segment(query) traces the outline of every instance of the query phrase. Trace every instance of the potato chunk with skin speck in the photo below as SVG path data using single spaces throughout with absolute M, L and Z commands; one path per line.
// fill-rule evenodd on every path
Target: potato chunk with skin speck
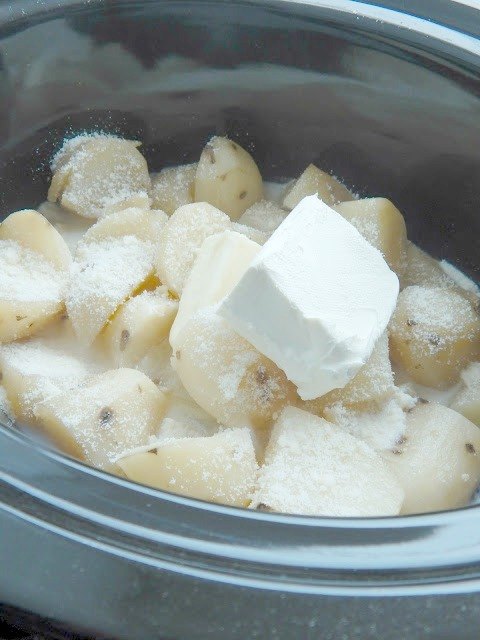
M 217 233 L 224 231 L 230 227 L 230 220 L 226 214 L 207 203 L 202 202 L 181 207 L 170 217 L 162 231 L 158 245 L 157 264 L 157 272 L 160 280 L 176 293 L 181 294 L 196 257 L 197 252 L 206 238 Z
M 252 505 L 261 504 L 273 511 L 306 515 L 320 515 L 341 517 L 382 516 L 398 514 L 403 500 L 403 492 L 394 475 L 376 452 L 365 443 L 318 417 L 294 407 L 286 407 L 274 425 L 265 455 L 265 462 L 259 473 L 258 487 Z
M 117 455 L 128 449 L 148 443 L 148 438 L 152 434 L 164 415 L 167 405 L 167 400 L 163 393 L 141 372 L 130 369 L 116 369 L 91 377 L 75 389 L 75 393 L 62 393 L 39 403 L 35 408 L 35 413 L 46 433 L 67 453 L 79 457 L 100 468 L 105 467 Z
M 178 307 L 178 302 L 169 298 L 167 287 L 162 287 L 152 292 L 147 291 L 126 301 L 106 327 L 102 336 L 102 342 L 114 366 L 133 366 L 143 358 L 151 347 L 160 343 L 167 338 Z
M 58 201 L 65 209 L 87 218 L 98 218 L 104 215 L 106 208 L 126 200 L 131 202 L 131 198 L 138 195 L 144 196 L 152 189 L 146 161 L 137 148 L 141 143 L 105 135 L 95 135 L 93 136 L 80 136 L 66 142 L 52 164 L 53 176 L 47 199 L 52 202 Z
M 248 506 L 254 489 L 257 467 L 251 435 L 248 429 L 228 429 L 213 436 L 197 438 L 185 438 L 166 441 L 157 447 L 156 454 L 150 453 L 119 459 L 117 463 L 129 479 L 161 489 L 190 497 L 233 506 Z
M 65 293 L 68 276 L 68 272 L 56 270 L 52 263 L 46 260 L 39 254 L 30 250 L 11 240 L 0 240 L 0 342 L 4 343 L 32 335 L 51 322 L 63 312 Z
M 185 165 L 165 168 L 156 174 L 152 175 L 152 206 L 162 210 L 171 215 L 180 207 L 194 202 L 194 182 L 198 164 L 196 163 Z
M 230 328 L 226 321 L 216 314 L 215 308 L 209 307 L 196 312 L 183 327 L 176 342 L 172 364 L 185 388 L 192 398 L 206 411 L 221 423 L 230 426 L 252 426 L 264 429 L 287 403 L 294 402 L 295 390 L 282 371 Z
M 24 248 L 38 254 L 51 263 L 58 270 L 68 270 L 72 262 L 70 251 L 61 235 L 49 222 L 44 216 L 33 210 L 23 210 L 10 214 L 0 225 L 0 240 L 9 240 L 17 243 Z
M 272 201 L 265 200 L 261 200 L 247 209 L 238 220 L 239 224 L 248 226 L 270 235 L 276 230 L 287 216 L 288 212 Z
M 88 229 L 82 239 L 84 244 L 101 241 L 110 238 L 119 238 L 125 236 L 134 236 L 143 241 L 153 243 L 158 243 L 161 232 L 167 221 L 167 216 L 163 211 L 137 208 L 127 208 L 111 214 L 101 219 Z
M 480 429 L 456 412 L 436 403 L 420 403 L 407 415 L 407 428 L 404 436 L 392 451 L 384 454 L 384 458 L 387 462 L 405 491 L 405 498 L 401 512 L 403 515 L 458 508 L 467 504 L 480 480 Z
M 366 240 L 381 252 L 390 268 L 401 278 L 405 272 L 407 264 L 407 234 L 405 222 L 401 212 L 386 198 L 371 198 L 347 202 L 342 202 L 333 208 L 356 228 L 363 235 Z
M 196 202 L 206 201 L 228 214 L 232 220 L 236 220 L 254 203 L 263 198 L 263 184 L 261 175 L 255 162 L 251 155 L 236 142 L 220 137 L 214 137 L 206 145 L 201 155 L 196 172 L 194 197 Z
M 322 171 L 312 164 L 310 164 L 301 175 L 298 179 L 293 182 L 288 188 L 283 201 L 283 205 L 286 209 L 291 210 L 295 208 L 304 197 L 317 194 L 320 199 L 324 201 L 327 205 L 332 206 L 341 202 L 354 200 L 355 196 L 340 182 L 334 177 Z
M 95 371 L 94 365 L 62 351 L 45 345 L 41 340 L 31 340 L 24 343 L 15 343 L 0 346 L 0 370 L 2 374 L 2 382 L 17 421 L 24 424 L 35 425 L 34 409 L 37 403 L 45 399 L 68 389 L 72 389 Z
M 72 268 L 71 277 L 66 297 L 66 308 L 79 341 L 87 346 L 91 344 L 116 310 L 146 279 L 153 271 L 154 245 L 143 241 L 134 236 L 126 236 L 119 238 L 110 238 L 89 244 L 81 243 L 78 248 Z
M 458 380 L 461 370 L 480 355 L 480 317 L 469 301 L 455 291 L 446 289 L 411 286 L 400 293 L 395 311 L 392 317 L 389 328 L 390 342 L 390 353 L 392 360 L 404 368 L 414 381 L 426 386 L 442 389 L 452 385 Z
M 344 388 L 336 389 L 317 399 L 306 401 L 299 401 L 298 407 L 322 417 L 326 406 L 338 403 L 348 406 L 381 400 L 394 390 L 394 382 L 392 370 L 389 358 L 388 343 L 388 336 L 386 332 L 377 342 L 370 358 L 354 377 Z

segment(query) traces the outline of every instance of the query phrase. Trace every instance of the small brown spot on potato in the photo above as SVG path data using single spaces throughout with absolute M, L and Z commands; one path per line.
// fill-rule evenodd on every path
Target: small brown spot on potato
M 241 200 L 245 198 L 247 194 L 247 191 L 246 190 L 242 191 L 239 195 L 239 199 L 241 199 Z
M 130 338 L 130 333 L 127 329 L 123 329 L 121 333 L 120 339 L 120 343 L 119 347 L 122 352 L 124 351 Z
M 411 319 L 407 319 L 406 324 L 410 327 L 416 326 L 418 324 L 415 320 Z
M 238 150 L 238 146 L 235 142 L 231 141 L 230 140 L 230 145 L 233 150 L 236 151 Z
M 431 334 L 428 338 L 428 342 L 433 346 L 439 346 L 441 341 L 440 337 L 436 334 Z
M 473 444 L 469 442 L 468 442 L 465 444 L 465 448 L 467 452 L 471 454 L 476 455 L 476 450 Z
M 108 407 L 105 407 L 100 410 L 99 415 L 100 426 L 104 427 L 105 426 L 109 424 L 112 420 L 114 415 L 112 409 Z
M 23 320 L 28 316 L 22 315 L 16 315 L 16 320 L 19 321 Z

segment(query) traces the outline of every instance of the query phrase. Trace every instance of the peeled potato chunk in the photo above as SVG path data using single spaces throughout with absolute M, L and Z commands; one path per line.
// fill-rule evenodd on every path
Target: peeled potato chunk
M 52 263 L 39 254 L 30 250 L 11 240 L 0 240 L 0 342 L 3 343 L 32 335 L 63 312 L 64 307 L 65 289 L 68 276 L 66 271 L 57 270 Z
M 108 324 L 102 336 L 102 342 L 114 366 L 133 366 L 143 358 L 151 347 L 157 345 L 167 338 L 178 307 L 178 302 L 170 297 L 166 287 L 161 287 L 153 291 L 147 291 L 126 301 Z
M 342 517 L 366 517 L 395 515 L 399 513 L 403 499 L 403 491 L 395 477 L 377 453 L 365 443 L 318 417 L 290 406 L 285 408 L 274 426 L 265 454 L 265 462 L 259 473 L 258 488 L 254 497 L 254 505 L 280 512 L 307 515 L 320 515 Z
M 352 406 L 363 403 L 381 400 L 393 391 L 394 387 L 393 374 L 389 358 L 388 341 L 388 336 L 386 332 L 379 338 L 369 359 L 353 378 L 342 388 L 336 389 L 317 399 L 306 401 L 300 401 L 299 406 L 307 411 L 322 416 L 326 407 L 336 403 L 341 403 L 346 406 Z
M 99 218 L 104 214 L 107 207 L 126 201 L 130 204 L 136 196 L 144 197 L 151 190 L 151 182 L 146 161 L 137 148 L 141 143 L 104 135 L 80 136 L 66 142 L 52 164 L 53 176 L 47 199 L 52 202 L 56 201 L 66 209 L 87 218 Z
M 209 237 L 204 241 L 199 250 L 193 266 L 184 286 L 179 305 L 178 312 L 170 332 L 170 344 L 175 350 L 178 345 L 178 337 L 183 327 L 197 310 L 217 303 L 234 288 L 254 258 L 260 250 L 260 245 L 233 231 L 225 231 Z
M 420 403 L 407 415 L 407 428 L 404 436 L 392 451 L 383 455 L 405 492 L 401 514 L 410 514 L 457 508 L 467 504 L 480 480 L 480 429 L 459 414 L 444 406 L 433 403 Z
M 475 424 L 480 427 L 480 363 L 477 362 L 470 365 L 461 375 L 463 386 L 454 397 L 450 405 L 451 409 L 456 411 Z
M 416 286 L 440 288 L 454 288 L 455 284 L 446 274 L 441 267 L 439 262 L 418 247 L 414 243 L 407 241 L 407 267 L 404 275 L 402 279 L 402 284 L 404 288 L 411 286 Z
M 130 480 L 197 499 L 235 506 L 248 506 L 254 489 L 257 467 L 250 431 L 244 428 L 226 430 L 210 437 L 186 438 L 166 441 L 158 446 L 155 453 L 138 454 L 120 459 L 116 462 Z
M 52 263 L 57 270 L 69 270 L 72 260 L 69 248 L 60 234 L 43 215 L 33 210 L 23 210 L 10 214 L 0 225 L 0 240 L 9 240 L 17 243 L 24 248 L 38 254 L 44 259 Z
M 270 236 L 280 225 L 289 213 L 272 201 L 266 200 L 262 200 L 255 203 L 244 212 L 238 220 L 238 223 L 258 230 L 263 232 Z
M 461 371 L 468 363 L 478 358 L 480 354 L 480 317 L 469 301 L 453 290 L 413 286 L 407 288 L 400 293 L 396 309 L 392 317 L 389 328 L 390 340 L 390 354 L 393 361 L 402 366 L 415 382 L 431 387 L 443 389 L 457 382 Z
M 194 182 L 197 169 L 197 163 L 185 165 L 165 168 L 158 173 L 152 176 L 152 207 L 165 211 L 168 215 L 172 214 L 180 207 L 194 202 Z
M 207 144 L 202 153 L 197 167 L 195 179 L 194 196 L 196 202 L 207 202 L 228 214 L 232 220 L 236 220 L 254 203 L 261 199 L 263 195 L 263 181 L 257 166 L 251 155 L 237 143 L 222 137 L 213 137 Z
M 176 340 L 172 364 L 186 390 L 199 405 L 222 424 L 232 426 L 252 426 L 258 428 L 266 427 L 276 415 L 286 404 L 294 399 L 294 388 L 287 380 L 284 373 L 272 362 L 259 353 L 245 340 L 235 333 L 225 321 L 215 313 L 215 307 L 208 307 L 197 312 L 186 322 Z
M 134 367 L 146 374 L 160 389 L 166 393 L 173 393 L 182 397 L 188 395 L 183 386 L 177 374 L 171 366 L 172 350 L 167 338 L 157 345 L 151 347 L 146 354 Z
M 317 194 L 320 199 L 330 206 L 336 205 L 341 202 L 353 200 L 355 196 L 340 182 L 334 177 L 322 171 L 312 164 L 310 164 L 301 175 L 288 189 L 283 201 L 283 205 L 286 209 L 291 210 L 295 208 L 304 197 Z
M 186 280 L 194 263 L 197 252 L 206 238 L 216 233 L 220 233 L 230 227 L 230 220 L 226 214 L 207 203 L 201 202 L 180 207 L 169 219 L 162 230 L 159 241 L 156 266 L 158 275 L 161 281 L 177 294 L 181 294 Z
M 101 219 L 88 229 L 82 239 L 84 243 L 89 243 L 101 241 L 110 238 L 119 238 L 125 236 L 134 236 L 145 242 L 158 243 L 161 232 L 167 220 L 167 216 L 163 211 L 137 208 L 127 208 L 111 214 Z
M 366 240 L 381 252 L 390 268 L 400 277 L 404 274 L 407 263 L 407 234 L 405 222 L 402 213 L 386 198 L 371 198 L 339 203 L 334 208 L 361 233 Z
M 143 283 L 153 270 L 154 246 L 134 236 L 129 235 L 117 238 L 108 238 L 97 242 L 81 243 L 78 247 L 71 273 L 71 277 L 66 297 L 66 307 L 77 337 L 82 344 L 90 345 L 119 306 Z
M 141 372 L 130 369 L 116 369 L 91 377 L 76 388 L 74 395 L 70 392 L 58 394 L 39 403 L 34 411 L 45 431 L 65 452 L 80 458 L 100 468 L 105 468 L 113 459 L 124 451 L 147 443 L 165 413 L 167 401 L 163 393 Z
M 25 343 L 14 343 L 0 346 L 0 371 L 2 375 L 2 382 L 17 421 L 26 424 L 35 424 L 34 407 L 40 402 L 47 398 L 75 387 L 94 371 L 94 367 L 72 355 L 46 345 L 41 340 L 32 340 Z

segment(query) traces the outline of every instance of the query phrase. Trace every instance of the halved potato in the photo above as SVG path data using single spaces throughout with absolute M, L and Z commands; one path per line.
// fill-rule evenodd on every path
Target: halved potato
M 207 202 L 228 214 L 232 220 L 236 220 L 254 203 L 263 198 L 263 181 L 257 166 L 251 155 L 236 142 L 220 137 L 213 137 L 207 144 L 202 153 L 196 170 L 194 196 L 196 202 Z

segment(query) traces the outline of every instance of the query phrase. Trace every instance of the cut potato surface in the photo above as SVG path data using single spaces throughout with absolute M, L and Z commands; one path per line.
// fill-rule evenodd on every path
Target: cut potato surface
M 182 329 L 194 313 L 199 309 L 216 304 L 234 288 L 254 258 L 260 250 L 260 246 L 242 235 L 232 231 L 226 231 L 213 235 L 206 239 L 200 247 L 191 271 L 186 281 L 179 304 L 178 312 L 170 332 L 170 343 L 175 350 L 178 346 L 178 337 Z
M 72 268 L 71 278 L 66 297 L 66 308 L 79 341 L 89 346 L 122 302 L 136 290 L 152 271 L 154 251 L 153 245 L 145 242 L 134 236 L 125 236 L 118 238 L 110 238 L 88 244 L 81 243 L 78 248 Z
M 160 343 L 150 348 L 147 354 L 136 364 L 135 368 L 144 373 L 163 391 L 167 393 L 173 393 L 180 397 L 188 396 L 177 374 L 173 369 L 171 365 L 171 360 L 173 353 L 167 338 Z
M 402 280 L 403 289 L 410 286 L 418 286 L 440 288 L 455 288 L 455 283 L 447 275 L 441 267 L 439 262 L 418 247 L 413 243 L 407 241 L 407 267 Z
M 141 360 L 153 346 L 157 345 L 167 338 L 178 307 L 178 302 L 170 297 L 166 287 L 162 287 L 152 292 L 147 291 L 126 301 L 108 324 L 103 332 L 102 341 L 113 365 L 118 367 L 125 366 L 133 366 Z
M 251 436 L 248 429 L 230 429 L 207 438 L 188 438 L 168 441 L 158 446 L 155 453 L 140 454 L 118 460 L 117 463 L 129 479 L 161 489 L 203 500 L 235 506 L 248 506 L 254 489 L 257 470 L 257 466 Z
M 0 240 L 0 342 L 7 342 L 32 335 L 60 314 L 64 308 L 65 290 L 68 276 L 67 272 L 57 270 L 53 265 L 39 254 L 23 247 L 19 244 L 11 240 Z
M 107 207 L 126 201 L 131 205 L 131 198 L 139 195 L 144 196 L 152 189 L 146 161 L 137 148 L 141 143 L 104 135 L 93 136 L 82 136 L 66 141 L 52 165 L 54 173 L 48 195 L 48 200 L 52 202 L 58 201 L 65 209 L 87 218 L 99 218 L 104 214 Z
M 366 240 L 381 252 L 390 268 L 401 278 L 405 272 L 407 264 L 407 235 L 405 222 L 401 212 L 386 198 L 372 198 L 340 203 L 333 208 L 358 229 Z
M 75 389 L 75 393 L 61 393 L 45 400 L 37 405 L 35 412 L 45 432 L 68 453 L 81 458 L 98 467 L 102 468 L 109 464 L 113 458 L 124 451 L 147 443 L 165 413 L 167 401 L 163 393 L 141 372 L 130 369 L 119 369 L 106 372 L 90 378 Z
M 461 374 L 462 382 L 462 387 L 454 397 L 451 403 L 450 407 L 478 426 L 480 427 L 480 363 L 477 362 L 472 364 Z
M 178 208 L 187 204 L 193 203 L 194 199 L 194 184 L 198 163 L 166 168 L 157 173 L 152 176 L 152 207 L 163 210 L 169 215 L 173 214 Z
M 270 235 L 279 227 L 288 214 L 288 212 L 272 201 L 265 200 L 261 200 L 247 209 L 237 221 L 241 224 L 253 228 Z
M 461 371 L 468 363 L 478 358 L 480 354 L 480 317 L 469 301 L 455 291 L 446 289 L 412 286 L 402 291 L 399 296 L 397 306 L 389 327 L 391 355 L 392 359 L 404 368 L 413 380 L 423 385 L 440 389 L 445 388 L 457 382 Z
M 401 513 L 407 514 L 428 512 L 456 508 L 465 505 L 471 497 L 480 479 L 480 429 L 456 412 L 441 405 L 433 403 L 420 403 L 408 414 L 406 432 L 393 450 L 383 455 L 406 493 Z
M 92 364 L 60 350 L 51 348 L 39 340 L 32 340 L 25 343 L 16 343 L 0 346 L 0 371 L 2 375 L 2 382 L 11 406 L 18 420 L 26 424 L 31 424 L 35 423 L 34 411 L 37 404 L 46 399 L 76 386 L 96 369 Z
M 376 516 L 395 515 L 399 513 L 403 499 L 403 491 L 395 477 L 380 457 L 371 447 L 318 417 L 293 407 L 286 407 L 274 426 L 265 456 L 265 462 L 259 473 L 258 487 L 254 499 L 254 504 L 260 504 L 274 511 L 307 515 L 320 515 L 341 517 Z
M 206 238 L 217 233 L 224 231 L 230 227 L 230 220 L 226 214 L 207 203 L 202 202 L 181 207 L 171 216 L 162 231 L 159 242 L 156 267 L 160 280 L 176 293 L 181 294 L 196 257 L 197 252 Z
M 109 238 L 120 238 L 124 236 L 134 236 L 143 241 L 155 244 L 159 242 L 160 234 L 167 220 L 167 216 L 163 211 L 137 208 L 127 208 L 111 214 L 101 219 L 88 229 L 83 238 L 84 244 L 105 240 Z
M 310 164 L 301 175 L 288 189 L 283 201 L 283 205 L 286 209 L 291 210 L 295 208 L 304 197 L 318 194 L 318 197 L 330 206 L 336 205 L 341 202 L 354 200 L 355 196 L 340 182 L 334 177 L 322 171 L 312 164 Z
M 23 248 L 38 254 L 45 260 L 52 263 L 55 268 L 60 271 L 70 269 L 72 259 L 69 248 L 60 234 L 43 215 L 33 210 L 23 210 L 10 214 L 0 225 L 0 240 L 9 240 L 17 243 Z
M 196 202 L 207 202 L 228 214 L 232 220 L 236 220 L 254 203 L 262 199 L 263 195 L 263 181 L 257 166 L 250 154 L 234 141 L 219 137 L 214 137 L 207 144 L 202 153 L 196 170 L 194 196 Z
M 209 307 L 196 312 L 184 326 L 176 341 L 172 364 L 186 390 L 199 405 L 222 424 L 230 426 L 253 426 L 261 429 L 269 424 L 287 403 L 295 401 L 294 387 L 287 380 L 284 373 L 269 360 L 258 352 L 246 341 L 233 331 L 223 318 L 217 315 L 214 307 Z

